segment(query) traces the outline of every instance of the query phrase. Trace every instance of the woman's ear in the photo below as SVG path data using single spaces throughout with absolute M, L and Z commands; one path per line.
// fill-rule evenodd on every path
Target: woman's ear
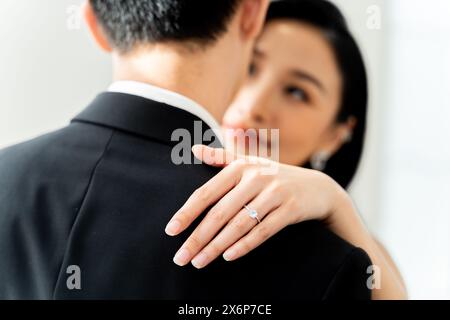
M 340 150 L 343 145 L 351 141 L 353 133 L 357 123 L 357 119 L 351 115 L 346 122 L 338 123 L 331 128 L 329 133 L 319 146 L 316 152 L 325 152 L 330 155 L 330 157 Z
M 337 140 L 341 142 L 336 151 L 340 149 L 343 144 L 348 143 L 352 140 L 354 130 L 357 124 L 357 120 L 354 116 L 350 116 L 345 123 L 341 123 L 337 125 L 336 131 L 337 139 Z
M 86 0 L 83 4 L 82 10 L 85 21 L 90 31 L 90 32 L 98 46 L 103 50 L 109 53 L 112 52 L 112 48 L 109 43 L 100 24 L 99 23 L 96 16 L 91 4 L 89 0 Z

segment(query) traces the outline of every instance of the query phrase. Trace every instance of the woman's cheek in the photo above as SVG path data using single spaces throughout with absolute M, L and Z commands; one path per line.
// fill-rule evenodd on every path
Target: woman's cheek
M 297 122 L 293 121 L 285 124 L 280 130 L 280 161 L 293 165 L 302 165 L 308 161 L 314 151 L 315 146 L 314 128 L 309 126 L 307 122 L 298 120 Z
M 297 136 L 293 135 L 292 130 L 286 130 L 280 129 L 279 154 L 279 158 L 280 162 L 293 165 L 297 165 L 300 160 L 304 157 L 303 152 L 304 148 L 302 139 Z

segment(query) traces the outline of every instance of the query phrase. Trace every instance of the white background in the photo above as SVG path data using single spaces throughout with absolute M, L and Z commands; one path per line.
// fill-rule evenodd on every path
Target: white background
M 336 0 L 347 17 L 365 56 L 370 76 L 370 108 L 369 128 L 363 162 L 356 180 L 351 188 L 352 194 L 369 228 L 387 247 L 400 267 L 408 286 L 410 297 L 416 299 L 450 299 L 450 146 L 450 1 L 442 0 Z M 109 57 L 98 51 L 75 16 L 80 0 L 0 0 L 0 147 L 19 142 L 63 126 L 97 94 L 109 85 L 111 74 Z M 380 28 L 373 28 L 374 8 L 380 11 Z

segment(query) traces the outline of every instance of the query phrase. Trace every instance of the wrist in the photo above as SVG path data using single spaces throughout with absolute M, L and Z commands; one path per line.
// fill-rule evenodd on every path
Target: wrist
M 326 220 L 328 224 L 337 226 L 345 224 L 353 225 L 360 220 L 359 216 L 356 210 L 352 199 L 346 190 L 340 186 L 337 182 L 330 178 L 331 198 L 331 204 L 328 216 Z
M 346 190 L 336 183 L 334 195 L 333 206 L 327 222 L 331 230 L 351 243 L 356 246 L 363 247 L 367 247 L 372 241 L 372 237 L 362 220 L 357 210 L 351 197 Z
M 345 212 L 344 208 L 346 207 L 348 208 L 351 202 L 351 199 L 347 192 L 334 180 L 330 177 L 325 175 L 326 179 L 328 194 L 329 201 L 328 212 L 325 220 L 330 222 L 336 219 L 336 216 L 340 215 Z

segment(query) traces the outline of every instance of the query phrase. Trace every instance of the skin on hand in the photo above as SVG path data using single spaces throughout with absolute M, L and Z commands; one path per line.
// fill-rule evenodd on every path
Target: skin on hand
M 407 294 L 405 285 L 395 264 L 384 248 L 372 237 L 364 225 L 346 191 L 329 177 L 319 172 L 287 165 L 280 165 L 276 175 L 263 175 L 261 169 L 269 160 L 263 159 L 259 162 L 231 154 L 222 149 L 214 149 L 204 146 L 193 146 L 193 154 L 207 164 L 224 168 L 220 173 L 194 192 L 185 204 L 173 217 L 166 228 L 166 234 L 174 236 L 180 234 L 208 207 L 215 204 L 174 257 L 174 262 L 183 267 L 190 262 L 197 268 L 205 267 L 220 255 L 227 261 L 236 260 L 254 249 L 288 225 L 312 219 L 325 221 L 331 230 L 354 245 L 365 249 L 374 264 L 382 271 L 374 276 L 380 279 L 381 287 L 372 291 L 372 299 L 407 299 Z M 248 207 L 258 212 L 261 223 L 257 223 L 243 207 L 248 202 Z M 225 225 L 224 230 L 217 234 Z
M 177 253 L 173 259 L 176 264 L 183 266 L 190 262 L 197 268 L 204 268 L 221 254 L 226 261 L 235 260 L 243 256 L 289 225 L 312 219 L 326 220 L 331 213 L 338 186 L 331 178 L 319 172 L 303 168 L 279 164 L 276 174 L 266 175 L 263 169 L 271 160 L 237 156 L 222 149 L 214 149 L 204 146 L 194 146 L 193 151 L 194 155 L 208 165 L 225 167 L 220 173 L 194 192 L 184 205 L 173 217 L 167 226 L 166 233 L 172 236 L 178 235 L 191 225 L 193 221 L 210 206 L 214 205 Z M 250 217 L 246 205 L 257 212 L 261 223 Z

